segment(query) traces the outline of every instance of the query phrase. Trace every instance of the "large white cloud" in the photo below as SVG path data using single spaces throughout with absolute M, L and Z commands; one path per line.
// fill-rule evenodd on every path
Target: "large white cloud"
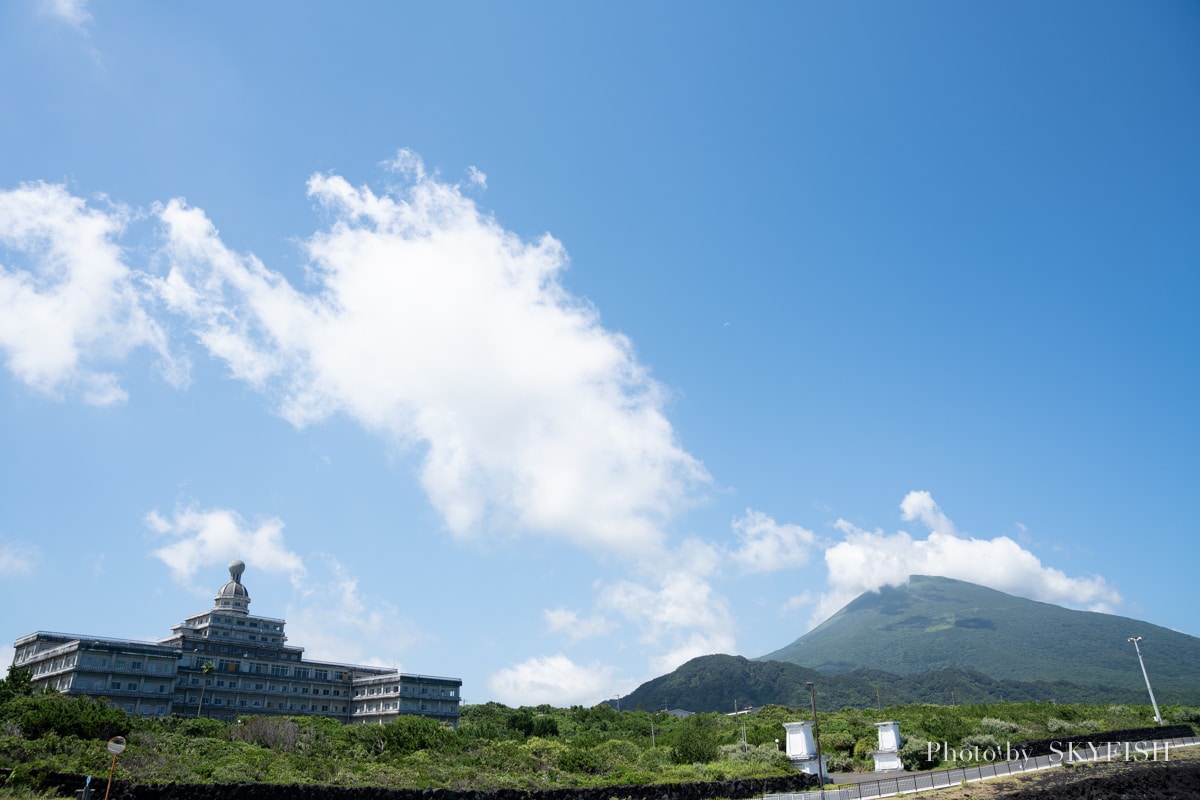
M 76 392 L 91 404 L 105 405 L 123 401 L 128 396 L 113 373 L 96 369 L 95 364 L 123 359 L 133 349 L 146 346 L 158 353 L 167 379 L 178 386 L 186 381 L 186 365 L 171 360 L 165 332 L 147 311 L 140 276 L 128 268 L 116 240 L 129 220 L 129 212 L 119 207 L 92 208 L 61 186 L 38 182 L 0 193 L 0 244 L 20 265 L 0 263 L 0 347 L 10 371 L 20 380 L 42 392 L 57 395 Z
M 709 479 L 702 465 L 681 448 L 664 413 L 664 392 L 638 361 L 627 338 L 604 328 L 594 308 L 565 291 L 558 278 L 567 261 L 562 246 L 548 235 L 527 243 L 484 214 L 457 188 L 427 175 L 416 156 L 403 150 L 394 165 L 411 179 L 405 191 L 381 195 L 336 176 L 313 176 L 308 191 L 330 214 L 329 227 L 309 238 L 311 292 L 301 292 L 253 257 L 230 252 L 204 213 L 175 200 L 162 207 L 170 272 L 160 287 L 167 304 L 188 318 L 206 348 L 229 365 L 233 375 L 270 394 L 287 420 L 303 426 L 343 412 L 395 442 L 424 449 L 420 482 L 451 532 L 462 537 L 484 527 L 565 537 L 586 547 L 630 553 L 656 549 L 663 541 L 662 527 Z
M 614 667 L 598 664 L 578 665 L 562 653 L 546 657 L 534 657 L 512 667 L 500 670 L 489 677 L 488 688 L 499 701 L 512 706 L 548 704 L 561 707 L 578 704 L 590 706 L 604 699 L 613 686 Z
M 1073 578 L 1058 569 L 1047 567 L 1033 554 L 1006 536 L 984 539 L 963 537 L 927 491 L 910 492 L 901 503 L 903 520 L 920 522 L 931 531 L 924 540 L 902 531 L 891 534 L 861 530 L 842 519 L 835 524 L 846 538 L 826 551 L 829 592 L 821 597 L 812 621 L 816 625 L 859 594 L 889 585 L 902 585 L 913 574 L 935 575 L 968 581 L 1027 598 L 1107 612 L 1122 601 L 1120 595 L 1101 577 Z

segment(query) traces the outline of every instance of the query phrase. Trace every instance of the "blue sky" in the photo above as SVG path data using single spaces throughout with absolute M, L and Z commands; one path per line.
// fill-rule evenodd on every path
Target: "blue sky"
M 150 639 L 209 604 L 232 558 L 243 558 L 255 613 L 288 619 L 290 638 L 314 657 L 462 677 L 467 702 L 595 704 L 708 652 L 758 656 L 786 645 L 854 596 L 918 573 L 948 575 L 1065 606 L 1111 611 L 1194 634 L 1195 501 L 1200 483 L 1200 10 L 1192 3 L 538 3 L 174 4 L 61 0 L 0 5 L 0 661 L 16 638 L 37 629 Z

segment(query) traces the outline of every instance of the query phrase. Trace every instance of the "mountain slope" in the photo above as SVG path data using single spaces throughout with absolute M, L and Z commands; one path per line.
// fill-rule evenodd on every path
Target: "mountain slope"
M 1021 598 L 967 582 L 932 576 L 911 576 L 907 585 L 863 594 L 814 629 L 787 646 L 755 660 L 789 662 L 830 675 L 866 668 L 904 676 L 953 669 L 979 673 L 1000 680 L 1066 682 L 1086 686 L 1105 686 L 1121 689 L 1145 689 L 1131 636 L 1141 636 L 1146 668 L 1161 703 L 1193 702 L 1200 691 L 1200 639 L 1127 617 L 1073 610 Z
M 869 707 L 918 703 L 950 704 L 1034 701 L 1127 703 L 1145 705 L 1147 700 L 1144 688 L 1083 687 L 1067 683 L 1025 682 L 998 679 L 957 669 L 902 676 L 866 669 L 830 676 L 793 664 L 775 661 L 752 661 L 740 656 L 710 655 L 695 658 L 668 674 L 647 682 L 619 701 L 623 709 L 661 710 L 678 708 L 696 712 L 714 711 L 728 713 L 738 709 L 776 704 L 797 708 L 807 707 L 811 701 L 806 681 L 814 681 L 817 701 L 822 708 Z M 1193 692 L 1191 702 L 1200 702 L 1200 692 Z

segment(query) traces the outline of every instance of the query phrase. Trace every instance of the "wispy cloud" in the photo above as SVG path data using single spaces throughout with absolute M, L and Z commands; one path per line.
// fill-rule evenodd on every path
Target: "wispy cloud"
M 41 0 L 40 5 L 44 13 L 74 28 L 83 29 L 94 19 L 88 7 L 88 0 Z
M 612 632 L 618 626 L 614 622 L 601 615 L 593 615 L 586 617 L 581 617 L 577 612 L 562 608 L 543 611 L 543 615 L 550 632 L 564 635 L 573 643 L 602 636 Z
M 290 638 L 305 644 L 308 658 L 403 668 L 402 658 L 426 638 L 417 624 L 389 602 L 362 594 L 357 580 L 341 562 L 331 556 L 319 555 L 309 559 L 303 587 L 296 592 L 286 614 Z
M 472 165 L 468 167 L 468 179 L 471 184 L 482 189 L 487 189 L 487 175 L 476 167 Z
M 795 524 L 780 524 L 763 512 L 747 509 L 746 514 L 732 521 L 732 527 L 740 546 L 731 552 L 731 559 L 746 572 L 767 572 L 794 568 L 807 564 L 817 544 L 816 535 L 811 531 Z
M 0 575 L 11 576 L 32 574 L 38 557 L 38 550 L 33 544 L 17 541 L 10 541 L 0 536 Z

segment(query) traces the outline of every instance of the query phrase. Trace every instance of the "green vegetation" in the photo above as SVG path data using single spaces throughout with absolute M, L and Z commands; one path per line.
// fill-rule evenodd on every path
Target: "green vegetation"
M 671 673 L 645 683 L 621 701 L 624 707 L 649 709 L 682 708 L 694 711 L 729 712 L 737 708 L 759 707 L 771 704 L 804 707 L 810 704 L 808 681 L 815 682 L 818 708 L 864 707 L 923 703 L 946 704 L 1053 701 L 1061 703 L 1138 702 L 1146 699 L 1145 684 L 1121 690 L 1067 683 L 1027 682 L 994 679 L 982 674 L 949 667 L 932 673 L 899 676 L 875 670 L 859 669 L 849 673 L 828 676 L 794 664 L 775 661 L 753 661 L 740 656 L 712 655 L 694 658 Z M 1200 699 L 1200 689 L 1186 694 Z
M 525 789 L 758 778 L 794 773 L 780 748 L 786 722 L 810 718 L 808 707 L 770 706 L 736 717 L 711 712 L 680 719 L 663 712 L 617 711 L 610 706 L 555 708 L 547 706 L 511 708 L 495 703 L 464 706 L 460 728 L 451 730 L 423 717 L 407 716 L 389 724 L 346 726 L 334 720 L 311 717 L 247 717 L 233 724 L 196 718 L 134 719 L 97 701 L 29 691 L 27 677 L 12 669 L 0 686 L 0 770 L 12 770 L 0 797 L 32 797 L 42 775 L 52 772 L 105 776 L 111 761 L 103 742 L 117 732 L 128 739 L 128 749 L 118 758 L 117 777 L 144 783 L 271 783 L 468 789 L 483 788 Z M 921 742 L 1020 741 L 1054 734 L 1146 726 L 1151 716 L 1147 706 L 1014 703 L 956 706 L 910 705 L 877 710 L 848 708 L 820 715 L 819 730 L 823 749 L 837 769 L 871 769 L 877 721 L 898 720 L 907 741 L 904 757 L 916 766 L 926 752 Z M 1170 707 L 1163 709 L 1168 723 L 1200 720 L 1200 708 Z

